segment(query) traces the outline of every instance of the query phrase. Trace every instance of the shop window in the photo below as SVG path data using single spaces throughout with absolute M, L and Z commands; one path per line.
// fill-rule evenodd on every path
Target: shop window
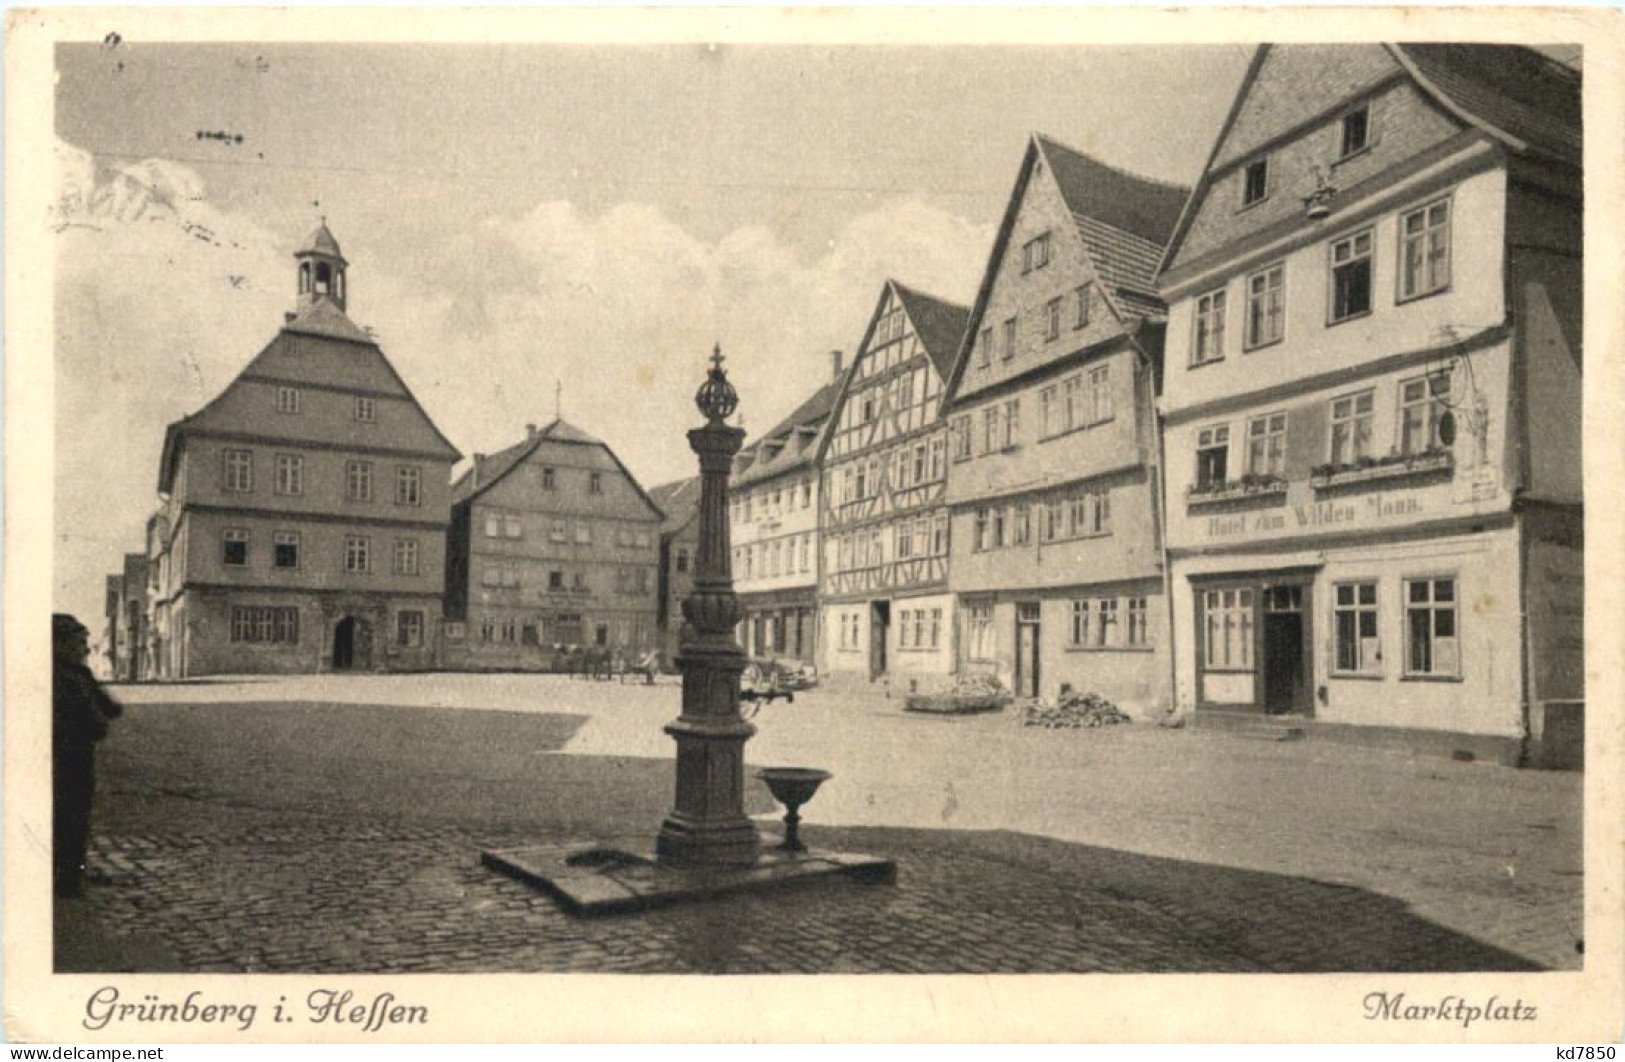
M 1373 582 L 1335 584 L 1334 594 L 1335 671 L 1346 673 L 1371 673 L 1381 671 L 1381 654 L 1378 633 L 1377 583 Z
M 1203 629 L 1202 636 L 1205 670 L 1251 671 L 1253 667 L 1254 617 L 1254 591 L 1250 588 L 1206 590 L 1202 594 L 1203 612 Z
M 1367 230 L 1333 242 L 1330 249 L 1331 287 L 1331 324 L 1368 314 L 1372 306 L 1372 233 Z
M 1456 583 L 1454 577 L 1405 580 L 1407 641 L 1406 674 L 1416 676 L 1459 677 L 1459 646 Z

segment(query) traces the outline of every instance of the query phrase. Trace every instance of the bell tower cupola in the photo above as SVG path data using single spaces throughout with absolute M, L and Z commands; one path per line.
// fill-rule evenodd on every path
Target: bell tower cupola
M 298 268 L 298 305 L 303 308 L 323 299 L 333 302 L 339 310 L 345 311 L 347 304 L 347 264 L 336 241 L 323 218 L 316 228 L 302 243 L 295 253 Z

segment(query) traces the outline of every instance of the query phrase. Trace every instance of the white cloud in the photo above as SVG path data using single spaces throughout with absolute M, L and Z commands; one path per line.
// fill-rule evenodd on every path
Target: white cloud
M 446 434 L 466 452 L 491 451 L 517 440 L 527 424 L 553 416 L 556 381 L 562 381 L 565 418 L 608 441 L 646 486 L 694 473 L 683 432 L 700 419 L 691 402 L 714 342 L 721 342 L 749 429 L 766 429 L 827 379 L 830 349 L 853 350 L 887 276 L 950 299 L 969 301 L 993 232 L 914 200 L 899 200 L 853 218 L 816 258 L 799 257 L 764 225 L 746 225 L 714 242 L 696 238 L 651 206 L 627 202 L 592 218 L 565 202 L 543 202 L 518 217 L 487 217 L 424 255 L 444 261 L 432 286 L 391 272 L 388 263 L 351 262 L 351 316 L 378 329 L 385 351 Z M 250 218 L 216 209 L 196 172 L 159 159 L 98 176 L 87 155 L 63 144 L 59 152 L 62 195 L 50 221 L 57 232 L 59 579 L 72 607 L 99 611 L 101 574 L 116 570 L 119 552 L 139 549 L 145 517 L 151 511 L 164 426 L 212 399 L 271 337 L 294 296 L 291 248 L 302 233 L 269 234 Z

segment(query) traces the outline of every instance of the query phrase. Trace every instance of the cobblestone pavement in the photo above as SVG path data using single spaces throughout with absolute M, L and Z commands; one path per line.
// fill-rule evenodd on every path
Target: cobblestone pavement
M 154 834 L 97 838 L 92 867 L 105 877 L 90 903 L 104 927 L 165 940 L 179 967 L 208 972 L 338 972 L 575 971 L 664 973 L 981 972 L 1268 972 L 1535 968 L 1535 964 L 1415 917 L 1400 903 L 1356 889 L 1118 853 L 1015 835 L 872 830 L 808 831 L 815 844 L 886 851 L 900 861 L 896 886 L 833 882 L 626 915 L 581 919 L 564 914 L 548 897 L 478 864 L 478 849 L 535 839 L 513 830 L 474 835 L 455 827 L 377 824 L 351 827 L 307 826 L 252 829 L 234 836 Z
M 918 719 L 888 705 L 812 695 L 759 716 L 750 762 L 828 766 L 837 776 L 805 811 L 812 843 L 896 858 L 896 887 L 835 883 L 602 920 L 569 919 L 546 898 L 478 864 L 479 849 L 653 832 L 671 802 L 671 742 L 659 729 L 676 710 L 676 688 L 598 686 L 542 677 L 428 676 L 343 682 L 304 680 L 121 690 L 129 709 L 104 748 L 93 865 L 109 879 L 67 910 L 69 928 L 101 925 L 140 954 L 113 961 L 74 951 L 73 968 L 332 970 L 836 971 L 1355 970 L 1578 968 L 1581 914 L 1580 778 L 1302 742 L 1283 745 L 1138 725 L 1083 732 L 1027 731 L 1008 718 Z M 754 782 L 746 800 L 751 814 L 771 814 L 772 800 Z

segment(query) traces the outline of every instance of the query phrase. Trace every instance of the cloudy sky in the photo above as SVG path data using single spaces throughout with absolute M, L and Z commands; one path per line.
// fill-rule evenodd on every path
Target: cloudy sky
M 495 451 L 552 416 L 558 385 L 565 418 L 608 441 L 647 486 L 693 473 L 681 432 L 698 419 L 691 401 L 713 341 L 723 344 L 748 430 L 770 427 L 823 379 L 831 350 L 855 348 L 886 276 L 957 301 L 970 302 L 1028 135 L 1037 130 L 1147 177 L 1193 182 L 1249 57 L 1250 48 L 673 46 L 159 45 L 125 41 L 59 47 L 55 122 L 59 203 L 48 220 L 57 250 L 57 607 L 100 617 L 102 577 L 142 543 L 165 425 L 210 401 L 271 337 L 294 296 L 292 249 L 324 212 L 350 263 L 350 316 L 375 331 L 393 362 L 445 433 L 466 453 Z

